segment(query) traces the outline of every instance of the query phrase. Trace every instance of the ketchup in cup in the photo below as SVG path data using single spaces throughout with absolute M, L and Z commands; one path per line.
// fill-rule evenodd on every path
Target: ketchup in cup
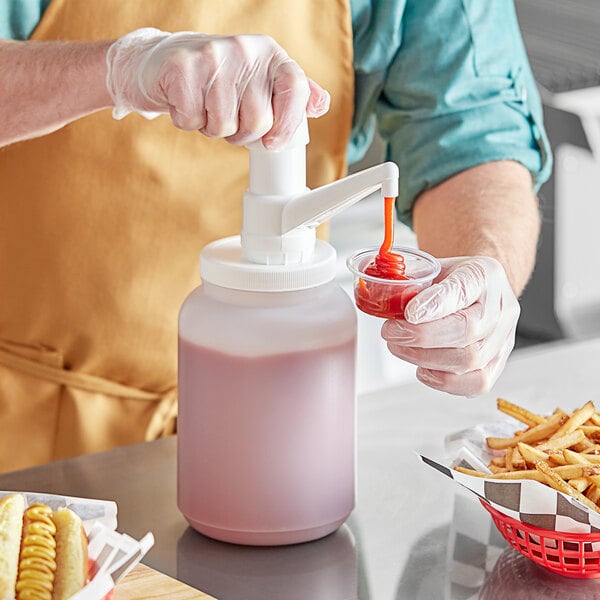
M 347 260 L 347 265 L 354 275 L 354 294 L 357 307 L 366 314 L 389 319 L 403 319 L 405 308 L 409 301 L 422 290 L 429 286 L 440 271 L 439 261 L 428 254 L 415 249 L 393 246 L 394 234 L 394 198 L 385 196 L 385 226 L 384 241 L 378 250 L 374 248 L 359 251 Z

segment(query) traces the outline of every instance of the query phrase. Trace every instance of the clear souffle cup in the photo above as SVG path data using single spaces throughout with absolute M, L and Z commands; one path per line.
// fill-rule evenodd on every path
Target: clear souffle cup
M 353 286 L 356 305 L 361 311 L 374 316 L 389 319 L 399 319 L 404 318 L 404 310 L 409 301 L 422 290 L 430 286 L 435 278 L 440 273 L 441 267 L 440 262 L 431 255 L 413 248 L 398 246 L 394 246 L 391 251 L 404 257 L 406 279 L 387 279 L 365 274 L 365 270 L 375 259 L 379 252 L 379 247 L 359 250 L 347 259 L 346 263 L 353 276 Z

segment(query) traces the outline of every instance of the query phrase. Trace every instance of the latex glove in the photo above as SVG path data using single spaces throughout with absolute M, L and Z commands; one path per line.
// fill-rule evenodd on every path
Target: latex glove
M 454 394 L 472 397 L 487 392 L 499 376 L 514 345 L 516 326 L 521 309 L 501 264 L 492 258 L 482 257 L 441 258 L 442 269 L 434 284 L 421 292 L 408 303 L 405 310 L 405 320 L 389 320 L 384 323 L 381 333 L 393 355 L 418 366 L 416 377 L 430 387 Z
M 210 137 L 222 137 L 235 144 L 244 145 L 261 139 L 267 148 L 279 148 L 291 137 L 306 113 L 312 117 L 323 115 L 329 109 L 329 94 L 305 75 L 301 69 L 271 37 L 261 35 L 217 36 L 190 32 L 168 33 L 152 28 L 145 28 L 127 34 L 112 44 L 107 51 L 107 86 L 115 105 L 112 115 L 119 120 L 131 112 L 137 112 L 151 119 L 161 113 L 170 113 L 174 126 L 186 130 L 198 130 Z

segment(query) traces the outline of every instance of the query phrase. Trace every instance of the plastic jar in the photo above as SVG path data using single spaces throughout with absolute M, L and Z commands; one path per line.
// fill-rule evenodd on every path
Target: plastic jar
M 355 505 L 355 385 L 356 313 L 350 299 L 334 281 L 304 289 L 288 291 L 248 291 L 219 286 L 205 281 L 183 302 L 179 322 L 178 506 L 192 527 L 209 537 L 229 542 L 256 545 L 288 544 L 317 539 L 334 531 L 345 521 Z

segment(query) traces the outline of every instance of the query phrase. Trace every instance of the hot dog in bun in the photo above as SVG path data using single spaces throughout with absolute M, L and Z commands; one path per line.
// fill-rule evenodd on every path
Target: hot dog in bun
M 87 539 L 80 518 L 68 508 L 61 508 L 54 512 L 45 504 L 33 504 L 26 508 L 22 494 L 10 494 L 0 499 L 0 600 L 66 600 L 85 585 L 88 573 Z

